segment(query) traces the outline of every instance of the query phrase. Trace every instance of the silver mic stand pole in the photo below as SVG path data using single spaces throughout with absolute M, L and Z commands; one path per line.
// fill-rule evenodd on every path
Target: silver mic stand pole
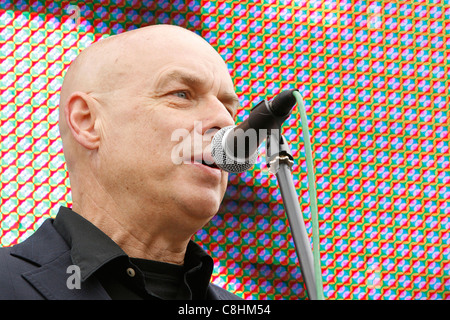
M 310 300 L 317 300 L 317 293 L 315 281 L 314 263 L 313 254 L 298 200 L 298 195 L 292 177 L 292 167 L 294 163 L 290 148 L 284 136 L 282 136 L 278 130 L 273 130 L 266 140 L 266 160 L 269 171 L 275 174 L 280 188 L 282 198 L 295 246 L 302 274 L 306 288 L 307 294 Z

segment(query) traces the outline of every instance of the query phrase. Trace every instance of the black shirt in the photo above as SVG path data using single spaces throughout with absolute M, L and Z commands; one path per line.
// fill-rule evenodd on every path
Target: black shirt
M 201 247 L 191 240 L 187 247 L 183 266 L 167 263 L 129 257 L 119 246 L 97 227 L 67 207 L 61 207 L 54 221 L 54 226 L 71 248 L 71 257 L 74 265 L 77 265 L 80 269 L 82 283 L 88 278 L 92 276 L 97 278 L 112 299 L 208 299 L 208 287 L 213 269 L 213 260 Z

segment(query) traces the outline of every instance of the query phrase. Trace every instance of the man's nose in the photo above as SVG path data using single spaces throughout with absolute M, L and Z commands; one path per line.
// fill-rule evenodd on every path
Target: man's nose
M 211 134 L 211 132 L 215 133 L 220 129 L 227 126 L 234 125 L 235 123 L 234 119 L 230 112 L 224 104 L 216 97 L 212 97 L 205 102 L 205 109 L 203 109 L 202 121 L 203 125 L 202 134 Z

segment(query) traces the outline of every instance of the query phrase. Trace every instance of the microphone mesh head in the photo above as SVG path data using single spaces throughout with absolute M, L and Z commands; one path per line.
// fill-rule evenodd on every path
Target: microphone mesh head
M 211 144 L 211 154 L 214 159 L 217 166 L 221 169 L 231 173 L 241 173 L 248 170 L 253 167 L 256 162 L 258 155 L 257 151 L 248 159 L 244 162 L 229 156 L 226 153 L 223 146 L 223 138 L 226 133 L 230 130 L 236 126 L 229 126 L 223 128 L 216 133 L 213 138 Z

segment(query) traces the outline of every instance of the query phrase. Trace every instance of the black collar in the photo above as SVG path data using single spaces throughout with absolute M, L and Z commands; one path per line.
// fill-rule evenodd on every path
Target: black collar
M 111 266 L 111 261 L 117 261 L 121 259 L 129 261 L 131 260 L 122 249 L 111 239 L 103 232 L 90 222 L 70 209 L 65 207 L 61 207 L 53 223 L 54 227 L 63 238 L 71 249 L 70 253 L 73 264 L 79 266 L 81 275 L 81 281 L 85 281 L 94 273 L 107 265 Z M 212 258 L 197 244 L 191 240 L 188 245 L 186 250 L 184 267 L 186 280 L 193 297 L 204 297 L 208 287 L 213 269 L 214 264 Z
M 71 249 L 71 257 L 74 264 L 80 268 L 81 276 L 81 280 L 84 281 L 102 266 L 116 258 L 122 256 L 126 256 L 125 252 L 112 240 L 93 224 L 70 209 L 65 207 L 61 207 L 54 221 L 53 225 L 58 232 L 64 239 Z

